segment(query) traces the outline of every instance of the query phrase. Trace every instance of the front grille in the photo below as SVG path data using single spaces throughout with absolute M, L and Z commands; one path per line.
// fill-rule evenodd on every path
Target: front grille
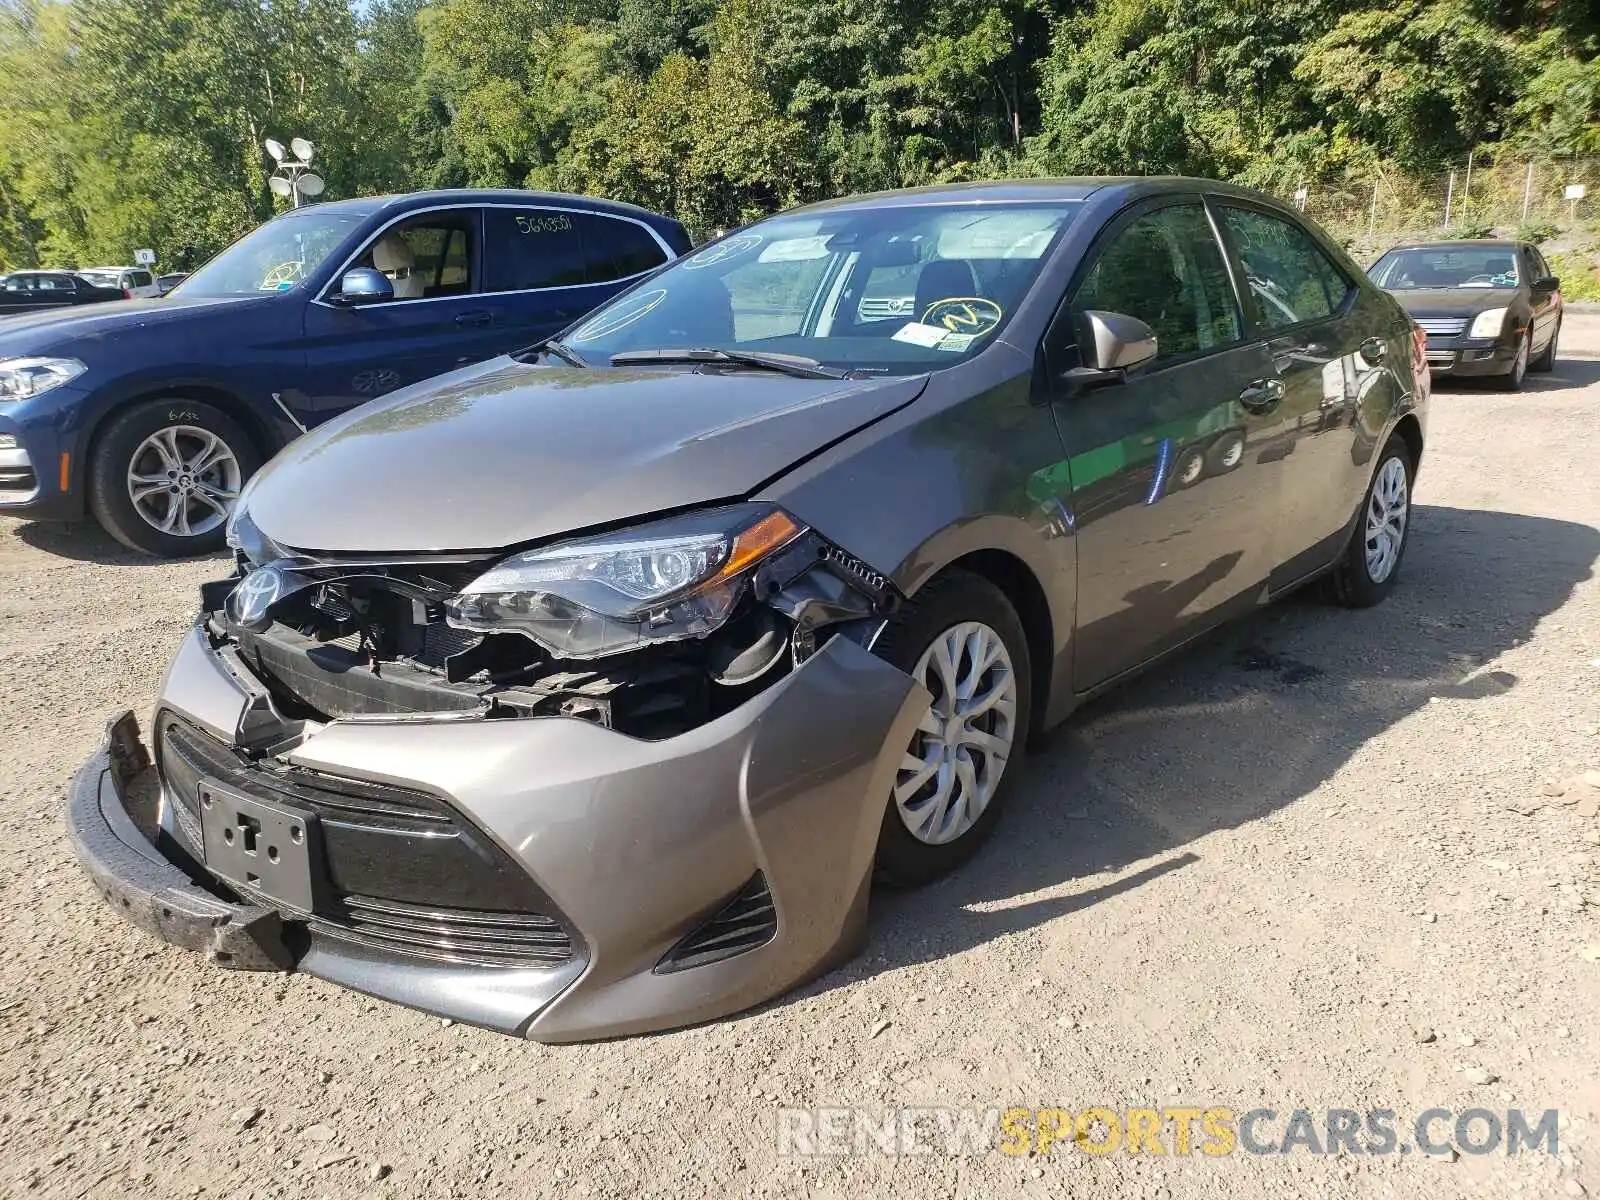
M 1452 338 L 1460 336 L 1467 329 L 1468 321 L 1464 318 L 1419 318 L 1416 323 L 1431 337 Z
M 670 950 L 656 967 L 657 973 L 669 973 L 723 960 L 756 948 L 772 940 L 777 932 L 777 919 L 773 901 L 765 876 L 758 872 L 724 907 Z
M 363 896 L 350 895 L 343 898 L 342 920 L 313 920 L 312 931 L 349 942 L 443 962 L 504 967 L 544 967 L 569 961 L 573 954 L 572 939 L 559 923 L 544 915 L 455 909 L 434 909 Z
M 517 967 L 546 966 L 573 957 L 573 940 L 553 904 L 519 865 L 445 799 L 421 790 L 324 773 L 269 760 L 253 761 L 216 738 L 166 711 L 157 716 L 158 763 L 166 795 L 173 801 L 178 832 L 197 861 L 204 857 L 198 797 L 201 780 L 209 779 L 266 802 L 312 813 L 319 819 L 327 888 L 309 925 L 313 931 L 354 944 L 441 962 Z

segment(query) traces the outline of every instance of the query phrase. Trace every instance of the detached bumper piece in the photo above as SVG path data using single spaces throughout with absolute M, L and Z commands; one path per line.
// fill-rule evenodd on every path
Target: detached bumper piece
M 77 774 L 70 788 L 66 815 L 68 835 L 77 856 L 103 897 L 125 920 L 175 946 L 204 953 L 218 965 L 245 970 L 287 970 L 295 960 L 284 940 L 282 920 L 276 909 L 224 900 L 160 854 L 135 824 L 123 801 L 138 776 L 151 768 L 132 712 L 125 712 L 109 725 L 104 745 Z

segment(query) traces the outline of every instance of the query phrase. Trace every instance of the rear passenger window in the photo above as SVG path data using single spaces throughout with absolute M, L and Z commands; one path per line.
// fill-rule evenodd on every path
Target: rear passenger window
M 1284 219 L 1249 210 L 1221 206 L 1219 215 L 1237 250 L 1259 322 L 1269 328 L 1280 328 L 1328 317 L 1342 305 L 1351 287 L 1345 276 L 1305 231 Z
M 646 229 L 633 223 L 594 214 L 533 208 L 525 209 L 493 208 L 484 210 L 490 250 L 487 270 L 489 291 L 518 291 L 610 282 L 639 274 L 665 262 L 667 256 Z

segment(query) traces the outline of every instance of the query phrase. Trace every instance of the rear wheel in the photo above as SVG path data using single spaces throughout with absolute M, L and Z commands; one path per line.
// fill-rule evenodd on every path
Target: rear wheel
M 1546 347 L 1539 356 L 1531 361 L 1528 370 L 1542 373 L 1551 372 L 1554 368 L 1561 325 L 1559 317 Z
M 1414 470 L 1408 445 L 1397 436 L 1386 444 L 1366 495 L 1362 512 L 1345 554 L 1332 576 L 1333 597 L 1349 608 L 1371 607 L 1381 601 L 1392 589 L 1397 578 L 1410 529 L 1410 491 Z
M 984 578 L 956 570 L 929 584 L 894 616 L 875 646 L 876 653 L 920 681 L 934 700 L 905 750 L 882 823 L 877 858 L 878 874 L 892 884 L 913 885 L 933 880 L 966 860 L 991 833 L 1012 774 L 1011 760 L 1021 754 L 1031 714 L 1031 669 L 1023 625 L 1006 596 Z
M 92 512 L 107 531 L 129 548 L 161 557 L 181 557 L 211 552 L 223 546 L 226 518 L 245 481 L 260 465 L 260 455 L 251 439 L 233 418 L 213 405 L 185 398 L 144 402 L 113 416 L 97 442 L 90 467 L 89 499 Z

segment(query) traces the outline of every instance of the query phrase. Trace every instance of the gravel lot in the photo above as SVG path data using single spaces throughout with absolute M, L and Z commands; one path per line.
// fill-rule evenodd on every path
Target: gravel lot
M 1140 1196 L 1600 1196 L 1600 790 L 1558 783 L 1600 766 L 1600 469 L 1600 317 L 1570 315 L 1557 370 L 1516 397 L 1463 387 L 1437 392 L 1404 579 L 1385 606 L 1353 615 L 1300 598 L 1257 616 L 1078 716 L 1032 762 L 995 841 L 977 861 L 938 887 L 876 897 L 872 941 L 864 957 L 752 1015 L 670 1035 L 564 1049 L 525 1044 L 378 1003 L 309 978 L 222 972 L 122 925 L 80 877 L 61 831 L 62 790 L 117 708 L 148 713 L 162 669 L 215 562 L 165 564 L 129 557 L 92 528 L 64 531 L 0 520 L 0 940 L 0 1193 L 57 1196 Z M 1063 1144 L 1046 1156 L 779 1158 L 774 1130 L 780 1105 L 950 1106 L 1394 1108 L 1406 1124 L 1425 1108 L 1561 1110 L 1560 1156 L 1089 1155 Z

